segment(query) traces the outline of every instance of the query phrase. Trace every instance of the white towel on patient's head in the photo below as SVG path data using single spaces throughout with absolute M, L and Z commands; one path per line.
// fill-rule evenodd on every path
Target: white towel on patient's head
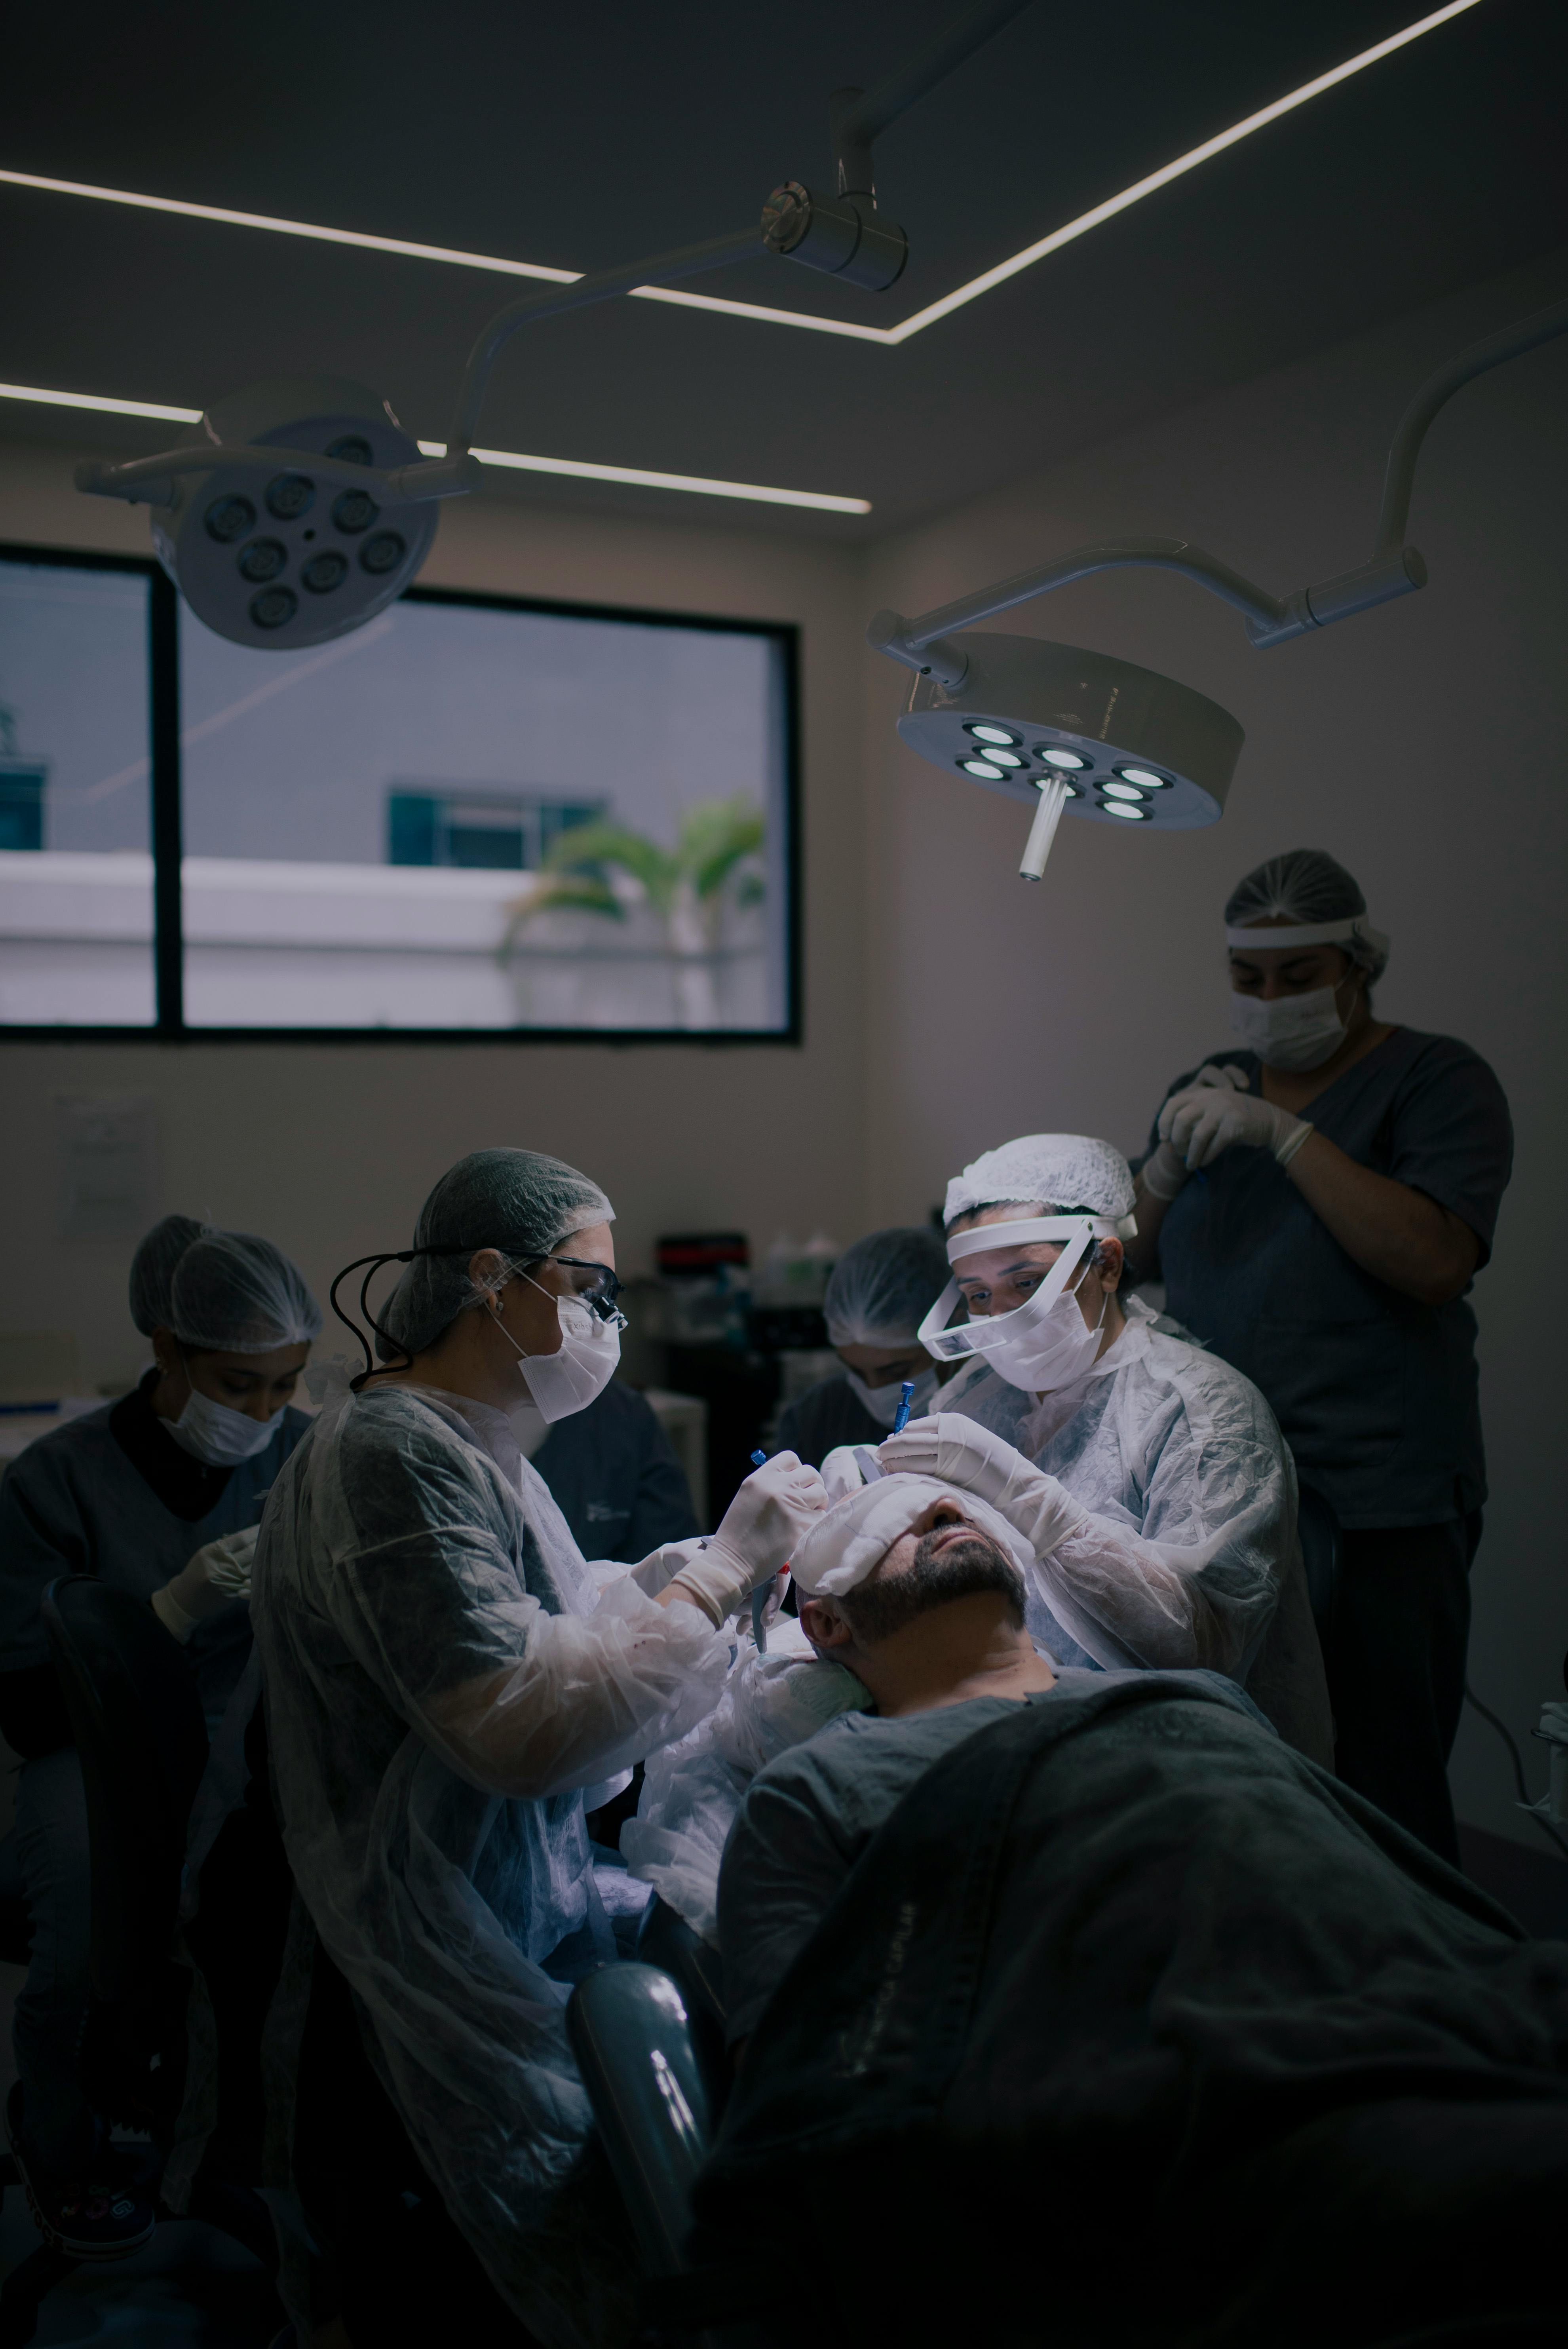
M 923 1475 L 896 1472 L 847 1492 L 812 1523 L 790 1557 L 790 1573 L 799 1588 L 814 1596 L 838 1596 L 867 1579 L 892 1546 L 936 1502 L 946 1497 L 957 1505 L 966 1521 L 994 1539 L 1022 1570 L 1034 1564 L 1034 1554 L 1019 1534 L 989 1505 L 951 1485 Z

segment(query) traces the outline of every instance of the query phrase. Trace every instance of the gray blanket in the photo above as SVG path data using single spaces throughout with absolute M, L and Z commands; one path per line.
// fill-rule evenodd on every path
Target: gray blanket
M 790 2238 L 810 2259 L 789 2276 L 819 2340 L 1188 2344 L 1222 2349 L 1418 2338 L 1424 2322 L 1538 2322 L 1562 2303 L 1554 2253 L 1568 2170 L 1568 1944 L 1529 1942 L 1508 1915 L 1376 1811 L 1202 1686 L 1128 1680 L 1090 1707 L 1032 1707 L 980 1731 L 927 1773 L 883 1826 L 761 2016 L 696 2201 L 703 2243 L 717 2258 L 766 2210 L 791 2209 Z

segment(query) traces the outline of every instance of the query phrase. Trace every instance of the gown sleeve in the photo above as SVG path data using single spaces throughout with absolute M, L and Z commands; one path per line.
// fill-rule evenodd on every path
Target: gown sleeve
M 660 1607 L 634 1578 L 645 1569 L 657 1588 L 680 1562 L 660 1556 L 602 1586 L 591 1613 L 559 1611 L 526 1586 L 531 1579 L 548 1593 L 551 1581 L 532 1531 L 513 1510 L 490 1464 L 432 1414 L 388 1432 L 372 1425 L 347 1429 L 337 1449 L 342 1506 L 332 1512 L 332 1569 L 319 1588 L 336 1635 L 395 1710 L 462 1776 L 490 1793 L 535 1798 L 597 1784 L 692 1725 L 715 1701 L 729 1662 L 729 1645 L 692 1606 Z

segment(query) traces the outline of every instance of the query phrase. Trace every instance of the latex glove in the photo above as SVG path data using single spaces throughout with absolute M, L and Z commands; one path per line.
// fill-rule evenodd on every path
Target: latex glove
M 865 1481 L 858 1454 L 860 1447 L 845 1445 L 833 1447 L 823 1459 L 820 1471 L 828 1501 L 830 1506 L 851 1494 L 861 1490 Z
M 1283 1166 L 1288 1164 L 1313 1129 L 1309 1123 L 1238 1087 L 1239 1071 L 1206 1069 L 1193 1083 L 1168 1098 L 1161 1112 L 1158 1128 L 1162 1150 L 1167 1143 L 1189 1174 L 1209 1164 L 1228 1148 L 1238 1145 L 1270 1149 Z
M 1161 1140 L 1141 1166 L 1138 1177 L 1147 1193 L 1166 1202 L 1172 1200 L 1188 1180 L 1191 1171 L 1181 1154 L 1169 1141 Z M 1182 1094 L 1202 1087 L 1246 1092 L 1249 1081 L 1246 1072 L 1238 1068 L 1210 1063 L 1201 1068 Z
M 248 1598 L 260 1525 L 244 1527 L 198 1548 L 179 1575 L 152 1594 L 150 1604 L 166 1629 L 182 1644 L 189 1640 L 200 1622 L 236 1598 Z
M 717 1628 L 760 1585 L 768 1582 L 785 1568 L 797 1541 L 815 1515 L 827 1506 L 827 1495 L 819 1473 L 788 1451 L 778 1454 L 744 1480 L 717 1531 L 673 1578 L 669 1588 L 681 1589 L 699 1606 Z
M 1085 1511 L 1056 1479 L 1038 1469 L 1004 1439 L 961 1413 L 945 1412 L 912 1423 L 900 1433 L 889 1437 L 877 1448 L 877 1461 L 888 1473 L 903 1472 L 929 1476 L 970 1493 L 994 1506 L 1040 1556 L 1047 1553 L 1084 1522 Z

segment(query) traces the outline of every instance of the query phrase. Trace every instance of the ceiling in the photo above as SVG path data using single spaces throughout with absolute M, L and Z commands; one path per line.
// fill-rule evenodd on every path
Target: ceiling
M 1554 0 L 1484 1 L 897 348 L 624 301 L 521 335 L 499 362 L 479 437 L 487 445 L 871 498 L 869 521 L 728 509 L 747 523 L 870 537 L 1558 245 L 1568 210 L 1568 149 L 1559 116 L 1568 15 Z M 591 11 L 453 0 L 444 8 L 283 0 L 265 10 L 168 5 L 152 14 L 90 4 L 12 14 L 0 101 L 0 166 L 584 270 L 746 226 L 779 179 L 827 182 L 826 94 L 841 82 L 870 84 L 956 13 L 956 0 L 799 0 L 787 11 L 704 0 L 661 11 L 610 0 Z M 813 314 L 891 325 L 1250 112 L 1414 20 L 1423 0 L 1320 0 L 1309 11 L 1243 0 L 1130 0 L 1070 11 L 1037 0 L 878 142 L 880 202 L 910 232 L 911 265 L 890 294 L 860 295 L 783 260 L 760 258 L 696 282 L 700 290 Z M 462 357 L 484 316 L 528 286 L 491 274 L 0 186 L 5 379 L 195 407 L 262 375 L 323 368 L 367 379 L 420 437 L 441 439 Z M 18 406 L 0 428 L 148 450 L 170 430 Z

